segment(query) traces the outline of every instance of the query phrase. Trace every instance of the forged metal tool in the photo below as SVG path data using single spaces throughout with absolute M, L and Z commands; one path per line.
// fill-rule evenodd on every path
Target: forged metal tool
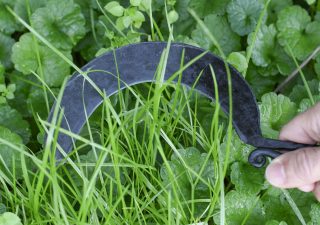
M 155 75 L 162 53 L 167 46 L 167 42 L 149 42 L 129 45 L 115 50 L 98 57 L 87 64 L 81 69 L 87 74 L 87 78 L 81 74 L 77 73 L 73 75 L 66 85 L 59 108 L 64 110 L 60 127 L 78 135 L 87 119 L 103 101 L 103 97 L 101 93 L 105 92 L 106 96 L 108 97 L 116 93 L 121 89 L 140 83 L 155 81 Z M 237 133 L 242 141 L 258 148 L 250 154 L 248 162 L 256 167 L 262 167 L 266 162 L 266 157 L 274 158 L 280 155 L 284 151 L 291 151 L 308 145 L 285 141 L 264 138 L 261 134 L 259 108 L 258 110 L 256 99 L 249 86 L 242 76 L 233 67 L 229 66 L 231 75 L 232 87 L 233 117 L 233 125 Z M 211 65 L 215 73 L 218 86 L 219 100 L 221 107 L 227 115 L 229 111 L 229 105 L 228 82 L 225 63 L 218 57 L 202 49 L 190 45 L 174 43 L 170 45 L 170 49 L 165 72 L 164 80 L 169 79 L 174 73 L 180 69 L 180 62 L 184 52 L 184 64 L 186 64 L 196 57 L 204 54 L 182 72 L 181 84 L 192 87 L 214 101 L 215 96 L 214 83 L 212 75 L 208 65 Z M 58 143 L 66 153 L 70 153 L 74 144 L 74 140 L 69 136 L 60 132 L 58 138 Z M 57 149 L 56 156 L 56 160 L 61 160 L 63 156 Z M 51 111 L 49 118 L 50 123 L 54 111 L 55 105 Z M 100 94 L 96 88 L 101 89 Z

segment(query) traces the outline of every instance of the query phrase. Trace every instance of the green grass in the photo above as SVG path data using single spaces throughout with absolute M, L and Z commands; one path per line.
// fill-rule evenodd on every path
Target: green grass
M 51 150 L 56 144 L 57 140 L 54 127 L 48 129 L 49 139 L 42 153 L 42 157 L 33 156 L 16 147 L 14 148 L 22 152 L 23 174 L 25 186 L 9 182 L 15 180 L 10 177 L 2 174 L 1 179 L 5 192 L 2 196 L 9 204 L 11 210 L 22 213 L 27 223 L 40 224 L 48 222 L 55 224 L 144 224 L 151 221 L 157 224 L 175 224 L 192 222 L 197 222 L 198 218 L 187 218 L 184 205 L 188 205 L 191 216 L 194 209 L 193 198 L 188 202 L 183 199 L 179 199 L 179 186 L 172 172 L 170 185 L 174 187 L 172 192 L 168 192 L 168 187 L 163 186 L 157 163 L 159 156 L 167 169 L 171 170 L 168 161 L 172 153 L 178 149 L 193 146 L 198 146 L 217 159 L 220 136 L 213 132 L 208 137 L 196 117 L 197 111 L 196 105 L 190 105 L 187 100 L 191 92 L 180 86 L 162 89 L 162 92 L 153 85 L 139 85 L 149 92 L 145 93 L 139 93 L 139 87 L 124 91 L 114 99 L 125 104 L 118 104 L 116 109 L 109 98 L 105 99 L 99 113 L 95 116 L 96 120 L 88 121 L 84 137 L 73 135 L 78 140 L 78 148 L 74 150 L 70 159 L 66 163 L 57 165 Z M 212 217 L 213 210 L 217 203 L 220 189 L 216 184 L 207 183 L 212 192 L 212 196 L 216 196 L 215 201 L 208 199 L 202 200 L 208 203 L 208 212 L 207 219 L 200 220 L 205 221 Z M 78 152 L 87 152 L 90 148 L 94 154 L 91 163 L 82 163 L 81 157 L 78 156 Z M 216 114 L 212 114 L 214 118 L 211 126 L 217 128 L 219 123 Z M 123 96 L 131 96 L 133 100 L 129 106 L 124 103 L 128 100 Z M 190 168 L 186 167 L 188 173 L 201 177 Z M 33 170 L 25 163 L 32 160 Z M 173 86 L 165 83 L 161 84 L 167 86 Z
M 222 139 L 219 124 L 219 107 L 212 107 L 212 128 L 209 134 L 204 130 L 197 117 L 197 103 L 199 95 L 192 90 L 188 90 L 179 83 L 175 85 L 169 82 L 164 82 L 163 78 L 169 51 L 165 51 L 160 61 L 155 85 L 151 84 L 144 84 L 121 91 L 116 97 L 104 98 L 103 104 L 92 118 L 87 120 L 86 128 L 82 132 L 82 136 L 63 131 L 79 141 L 77 146 L 67 159 L 57 164 L 54 157 L 56 148 L 61 148 L 57 144 L 57 137 L 61 116 L 56 108 L 51 125 L 37 117 L 37 119 L 49 135 L 42 151 L 36 156 L 29 153 L 23 149 L 1 140 L 5 144 L 20 152 L 23 171 L 22 186 L 15 178 L 15 171 L 7 171 L 1 174 L 0 179 L 3 186 L 2 200 L 7 203 L 7 208 L 14 212 L 19 213 L 26 224 L 139 224 L 183 224 L 200 221 L 199 218 L 188 217 L 194 215 L 195 202 L 200 201 L 207 203 L 207 208 L 201 221 L 208 221 L 212 216 L 217 205 L 223 177 L 216 183 L 210 183 L 203 181 L 212 193 L 213 199 L 194 199 L 194 194 L 186 197 L 191 199 L 181 199 L 180 186 L 169 164 L 170 157 L 174 152 L 178 153 L 178 149 L 195 146 L 208 153 L 207 164 L 213 157 L 217 165 L 218 151 Z M 189 175 L 191 187 L 197 184 L 202 178 L 180 158 L 186 169 L 185 173 L 198 177 L 195 181 Z M 159 169 L 161 161 L 170 174 L 170 182 L 165 186 Z M 91 156 L 85 160 L 79 155 L 91 151 Z M 181 60 L 181 69 L 175 76 L 180 76 L 186 66 Z M 59 95 L 55 100 L 59 102 L 63 93 L 63 86 Z M 192 106 L 188 99 L 192 96 L 196 96 Z M 42 82 L 48 93 L 53 92 Z M 53 51 L 57 51 L 54 47 L 47 43 Z M 40 36 L 30 27 L 36 37 Z M 202 170 L 207 166 L 205 162 Z M 35 75 L 41 80 L 41 76 Z

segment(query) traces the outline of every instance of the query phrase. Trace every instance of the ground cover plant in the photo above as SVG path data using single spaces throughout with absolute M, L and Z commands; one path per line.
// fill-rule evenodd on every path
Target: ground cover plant
M 78 140 L 77 146 L 64 163 L 56 164 L 53 151 L 58 140 L 54 134 L 44 143 L 45 133 L 55 131 L 46 122 L 50 109 L 69 75 L 95 57 L 118 47 L 144 41 L 164 41 L 181 42 L 201 47 L 219 55 L 235 67 L 250 84 L 257 98 L 261 114 L 261 125 L 264 136 L 277 139 L 281 127 L 298 113 L 306 110 L 319 100 L 320 53 L 320 0 L 122 0 L 118 1 L 102 0 L 0 0 L 0 225 L 37 224 L 244 224 L 290 225 L 301 224 L 320 224 L 320 205 L 311 194 L 294 190 L 282 190 L 271 187 L 264 179 L 264 169 L 255 169 L 247 163 L 248 155 L 253 148 L 241 142 L 230 125 L 230 119 L 220 111 L 219 105 L 191 89 L 173 83 L 140 84 L 104 100 L 102 106 L 90 117 L 81 135 L 69 134 Z M 165 67 L 165 59 L 159 62 L 159 78 Z

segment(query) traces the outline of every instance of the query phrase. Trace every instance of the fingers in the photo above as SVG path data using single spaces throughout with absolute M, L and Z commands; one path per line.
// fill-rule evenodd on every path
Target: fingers
M 317 104 L 305 112 L 300 114 L 291 121 L 285 126 L 281 130 L 279 138 L 282 140 L 287 140 L 294 141 L 300 143 L 313 144 L 319 141 L 320 141 L 320 103 L 317 103 Z
M 305 192 L 309 192 L 313 191 L 317 199 L 320 201 L 320 148 L 305 148 L 295 151 L 286 153 L 276 159 L 267 167 L 266 174 L 267 180 L 274 186 L 282 188 L 297 188 Z M 317 103 L 316 105 L 305 112 L 299 115 L 282 128 L 279 139 L 283 140 L 288 140 L 300 143 L 310 144 L 314 144 L 320 141 L 320 103 Z
M 319 148 L 306 148 L 290 152 L 289 152 L 280 156 L 274 160 L 272 162 L 267 168 L 266 173 L 266 177 L 269 182 L 274 186 L 282 188 L 290 188 L 303 187 L 306 185 L 315 183 L 320 180 L 320 152 Z M 317 192 L 320 198 L 320 189 Z

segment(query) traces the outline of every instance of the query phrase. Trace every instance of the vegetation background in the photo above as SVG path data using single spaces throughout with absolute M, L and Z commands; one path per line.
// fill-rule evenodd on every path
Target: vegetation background
M 0 0 L 0 225 L 41 224 L 245 224 L 289 225 L 302 224 L 314 225 L 320 224 L 320 205 L 312 195 L 295 190 L 282 190 L 273 188 L 264 180 L 264 169 L 255 169 L 248 164 L 247 157 L 253 147 L 242 143 L 229 125 L 228 119 L 213 102 L 192 90 L 166 83 L 161 85 L 145 84 L 139 85 L 106 99 L 103 104 L 89 120 L 81 135 L 71 134 L 78 140 L 77 147 L 64 162 L 56 165 L 52 149 L 57 145 L 55 135 L 49 142 L 43 143 L 44 136 L 48 127 L 45 121 L 65 79 L 78 68 L 97 56 L 118 47 L 144 41 L 166 41 L 181 42 L 201 47 L 218 55 L 236 67 L 250 84 L 257 98 L 261 114 L 261 126 L 265 137 L 277 138 L 280 128 L 299 112 L 303 112 L 319 100 L 320 56 L 320 0 L 123 0 Z

